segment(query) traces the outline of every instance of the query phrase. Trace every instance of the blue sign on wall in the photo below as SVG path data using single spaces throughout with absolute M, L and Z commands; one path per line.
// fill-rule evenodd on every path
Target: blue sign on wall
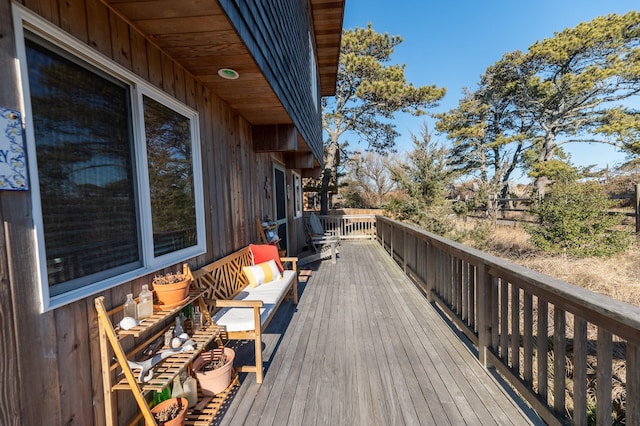
M 0 107 L 0 190 L 28 190 L 28 184 L 24 145 L 21 116 L 19 112 Z

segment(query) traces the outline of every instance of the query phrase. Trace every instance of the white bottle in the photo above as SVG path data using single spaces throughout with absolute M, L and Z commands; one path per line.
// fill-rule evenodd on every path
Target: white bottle
M 173 398 L 181 398 L 185 396 L 181 381 L 179 376 L 176 376 L 173 381 L 172 391 L 171 396 Z
M 186 397 L 188 401 L 188 407 L 191 408 L 196 405 L 198 401 L 197 388 L 197 381 L 195 377 L 189 376 L 184 380 L 183 385 L 183 390 Z
M 149 317 L 153 315 L 153 297 L 152 292 L 148 289 L 148 285 L 142 285 L 142 289 L 139 295 L 139 301 L 137 311 L 138 315 L 137 319 L 141 320 Z
M 198 331 L 202 326 L 202 314 L 198 306 L 197 305 L 194 309 L 193 318 L 193 327 L 194 331 Z
M 137 304 L 133 298 L 133 294 L 127 294 L 127 299 L 124 305 L 124 317 L 130 317 L 136 319 L 137 319 Z

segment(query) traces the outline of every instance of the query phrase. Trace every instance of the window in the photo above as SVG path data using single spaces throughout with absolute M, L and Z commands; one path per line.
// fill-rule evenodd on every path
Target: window
M 293 200 L 294 214 L 294 218 L 298 218 L 302 217 L 303 213 L 303 200 L 302 193 L 301 176 L 294 172 L 292 172 L 293 180 Z
M 143 104 L 150 193 L 150 197 L 154 244 L 154 255 L 158 256 L 196 245 L 196 217 L 191 148 L 192 143 L 190 138 L 191 124 L 189 119 L 148 97 L 143 96 Z
M 25 43 L 19 46 L 27 114 L 27 139 L 35 219 L 44 309 L 57 307 L 204 252 L 204 225 L 197 114 L 193 111 L 109 61 L 100 58 L 93 52 L 43 22 L 20 8 L 16 22 L 24 22 L 17 32 Z

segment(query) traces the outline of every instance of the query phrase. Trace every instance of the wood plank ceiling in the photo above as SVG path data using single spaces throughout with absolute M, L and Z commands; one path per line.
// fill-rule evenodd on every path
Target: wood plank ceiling
M 111 8 L 153 42 L 254 125 L 267 124 L 289 124 L 293 122 L 217 1 L 193 0 L 102 0 Z M 321 95 L 334 95 L 344 8 L 344 0 L 310 0 L 316 36 Z M 233 68 L 242 77 L 231 82 L 217 75 L 220 68 Z

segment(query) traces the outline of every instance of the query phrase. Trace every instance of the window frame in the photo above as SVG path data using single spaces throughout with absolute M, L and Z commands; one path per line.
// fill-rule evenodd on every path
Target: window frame
M 303 213 L 304 209 L 302 195 L 303 197 L 302 186 L 302 179 L 300 174 L 292 170 L 292 176 L 293 186 L 292 184 L 294 220 L 303 217 Z
M 198 112 L 167 94 L 119 64 L 74 38 L 49 22 L 20 5 L 13 3 L 12 7 L 19 72 L 19 86 L 22 90 L 26 147 L 33 213 L 33 224 L 32 235 L 36 249 L 35 257 L 37 278 L 40 295 L 40 312 L 45 312 L 85 298 L 143 276 L 148 275 L 164 267 L 168 267 L 206 252 L 206 241 L 204 207 L 204 193 L 202 177 L 202 161 L 200 141 Z M 48 281 L 39 176 L 31 106 L 31 98 L 26 58 L 25 31 L 32 33 L 55 46 L 80 63 L 86 63 L 129 87 L 131 112 L 134 175 L 133 179 L 139 237 L 140 267 L 108 277 L 51 297 Z M 144 120 L 143 96 L 147 96 L 188 119 L 191 124 L 191 147 L 196 216 L 197 245 L 155 257 L 153 242 Z

